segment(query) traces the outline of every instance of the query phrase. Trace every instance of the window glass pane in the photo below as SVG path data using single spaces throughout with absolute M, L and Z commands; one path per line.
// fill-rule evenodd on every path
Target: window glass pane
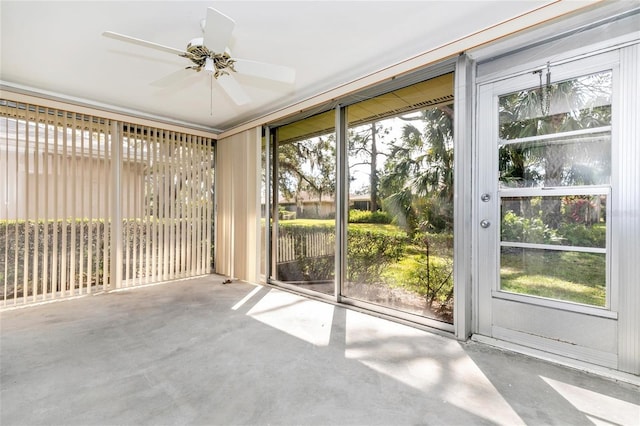
M 499 148 L 499 180 L 501 188 L 520 187 L 541 187 L 595 185 L 604 185 L 610 183 L 611 168 L 611 139 L 610 130 L 598 133 L 582 135 L 566 136 L 550 139 L 529 141 L 504 145 Z
M 504 95 L 499 98 L 499 134 L 501 140 L 508 140 L 594 128 L 611 125 L 611 109 L 612 75 L 611 70 L 598 73 L 547 85 L 541 82 L 546 79 L 542 75 L 540 86 Z
M 562 251 L 507 247 L 501 247 L 501 266 L 500 270 L 501 290 L 511 292 L 603 307 L 606 303 L 606 255 L 598 253 L 588 253 L 572 251 Z
M 606 248 L 606 205 L 607 197 L 603 195 L 565 195 L 567 196 L 501 197 L 501 242 L 513 242 Z
M 449 323 L 453 321 L 453 80 L 451 73 L 355 104 L 347 108 L 348 128 L 349 221 L 347 228 L 347 262 L 346 281 L 343 286 L 343 295 L 352 298 Z M 414 109 L 392 116 L 408 105 L 412 105 Z
M 278 195 L 277 224 L 275 262 L 275 278 L 280 281 L 327 294 L 334 294 L 335 215 L 336 157 L 336 147 L 335 132 L 332 127 L 327 129 L 334 121 L 334 111 L 327 112 L 277 129 L 278 152 L 277 159 L 278 174 L 276 183 Z
M 605 71 L 560 82 L 511 93 L 499 97 L 499 129 L 498 154 L 501 219 L 501 259 L 500 290 L 604 307 L 606 303 L 607 195 L 597 195 L 602 189 L 594 189 L 592 194 L 585 194 L 584 188 L 591 186 L 606 186 L 611 184 L 611 113 L 612 71 Z M 541 247 L 522 248 L 521 244 L 566 246 L 566 250 L 546 250 Z M 547 189 L 561 187 L 564 195 L 554 195 L 555 190 L 550 190 L 548 195 L 539 196 L 541 187 Z M 509 196 L 511 188 L 520 188 L 518 196 Z

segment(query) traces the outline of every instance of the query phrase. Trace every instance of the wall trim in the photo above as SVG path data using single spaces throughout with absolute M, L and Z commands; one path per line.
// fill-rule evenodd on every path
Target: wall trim
M 191 124 L 139 112 L 97 103 L 91 104 L 70 98 L 66 98 L 61 95 L 57 96 L 36 91 L 20 86 L 13 85 L 0 80 L 0 97 L 9 100 L 79 113 L 92 115 L 107 119 L 144 126 L 156 127 L 166 130 L 189 134 L 208 138 L 217 139 L 218 135 L 214 130 L 195 126 Z

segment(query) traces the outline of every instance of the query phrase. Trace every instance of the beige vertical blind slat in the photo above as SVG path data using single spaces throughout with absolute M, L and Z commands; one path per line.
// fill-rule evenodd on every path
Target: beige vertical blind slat
M 132 174 L 134 183 L 134 197 L 133 195 L 134 204 L 131 208 L 129 214 L 135 218 L 135 227 L 134 240 L 136 249 L 134 259 L 134 265 L 137 265 L 133 272 L 137 276 L 136 285 L 142 284 L 144 275 L 142 271 L 144 267 L 143 257 L 144 251 L 144 243 L 142 231 L 142 208 L 143 204 L 142 193 L 142 183 L 140 179 L 141 163 L 140 158 L 142 154 L 141 139 L 136 138 L 134 148 L 134 173 Z
M 131 250 L 132 262 L 133 266 L 131 271 L 127 273 L 127 283 L 130 279 L 130 285 L 135 285 L 139 284 L 140 275 L 135 273 L 139 267 L 139 247 L 141 247 L 139 236 L 139 214 L 135 206 L 139 205 L 138 194 L 139 193 L 137 176 L 138 166 L 138 139 L 135 135 L 132 140 L 129 136 L 128 152 L 125 158 L 128 162 L 129 167 L 129 171 L 125 178 L 126 185 L 130 183 L 129 200 L 129 204 L 125 207 L 125 211 L 124 215 L 127 219 L 127 228 L 130 233 L 130 242 L 127 238 L 127 250 Z M 128 261 L 126 266 L 130 267 Z M 138 127 L 133 127 L 136 131 Z
M 195 256 L 196 262 L 196 269 L 201 274 L 202 266 L 202 245 L 203 241 L 202 230 L 203 226 L 202 199 L 201 189 L 196 195 L 197 201 L 195 204 L 196 226 L 196 242 L 195 246 L 196 250 Z M 198 147 L 197 152 L 198 155 L 195 167 L 197 175 L 196 180 L 201 182 L 203 178 L 202 173 L 202 167 L 200 155 L 202 150 Z
M 184 194 L 183 188 L 184 186 L 184 180 L 186 176 L 185 151 L 187 145 L 191 139 L 191 135 L 184 135 L 178 142 L 178 154 L 179 158 L 178 181 L 181 182 L 181 186 L 178 191 L 179 197 L 176 203 L 176 215 L 177 219 L 176 232 L 176 258 L 176 269 L 178 272 L 177 277 L 182 278 L 184 277 L 186 273 L 184 265 L 184 240 L 185 236 L 184 227 L 185 221 L 183 216 Z
M 18 217 L 18 212 L 19 202 L 18 191 L 14 191 L 13 198 L 14 205 L 16 206 L 15 216 L 14 239 L 14 283 L 13 290 L 14 304 L 17 303 L 19 292 L 18 286 L 19 282 L 19 275 L 18 273 L 20 253 L 19 235 L 20 229 Z M 19 150 L 15 149 L 15 177 L 16 181 L 20 181 L 20 161 Z M 16 132 L 15 147 L 20 143 L 18 136 L 20 130 L 24 128 L 21 122 L 16 122 Z
M 72 116 L 70 133 L 71 143 L 71 152 L 68 163 L 68 169 L 71 171 L 70 178 L 66 186 L 70 191 L 69 197 L 70 199 L 71 211 L 75 210 L 76 204 L 76 196 L 78 179 L 77 172 L 76 150 L 78 125 L 76 116 Z M 70 294 L 74 295 L 76 292 L 76 232 L 77 216 L 72 216 L 70 213 L 67 217 L 69 222 L 70 228 L 69 255 L 69 286 Z
M 193 231 L 192 228 L 193 219 L 191 215 L 192 207 L 192 203 L 184 203 L 183 208 L 183 215 L 185 223 L 185 230 L 184 247 L 185 253 L 184 266 L 185 270 L 192 270 L 191 259 L 191 244 Z M 186 149 L 184 162 L 186 170 L 193 170 L 192 160 L 193 156 L 193 137 Z M 185 198 L 191 200 L 193 199 L 193 188 L 191 184 L 188 184 L 185 190 Z M 191 180 L 190 174 L 188 177 L 189 181 Z
M 200 252 L 201 232 L 201 228 L 200 224 L 201 214 L 199 202 L 200 200 L 199 195 L 201 194 L 196 193 L 196 197 L 194 197 L 195 221 L 195 250 L 194 254 L 195 258 L 195 270 L 199 272 L 200 270 Z M 199 182 L 201 178 L 199 171 L 199 162 L 196 160 L 194 169 L 196 174 L 195 179 Z
M 41 292 L 40 286 L 39 265 L 40 258 L 39 253 L 40 227 L 40 209 L 39 196 L 40 194 L 38 181 L 39 171 L 40 137 L 40 128 L 37 124 L 34 128 L 34 132 L 33 136 L 34 140 L 33 163 L 33 173 L 29 173 L 32 177 L 34 208 L 33 216 L 34 222 L 33 227 L 32 276 L 31 280 L 33 289 L 32 295 L 33 301 L 37 301 L 38 297 Z M 38 115 L 35 120 L 38 121 Z M 41 296 L 44 296 L 43 291 Z
M 206 208 L 205 227 L 206 231 L 205 246 L 205 254 L 204 259 L 205 261 L 203 273 L 211 273 L 212 258 L 212 243 L 213 203 L 205 204 Z M 213 163 L 213 153 L 211 149 L 208 149 L 205 166 L 206 168 L 206 198 L 213 198 L 212 187 L 213 189 L 213 171 L 212 167 Z
M 132 262 L 133 250 L 131 243 L 132 235 L 132 222 L 129 213 L 129 208 L 133 204 L 131 197 L 133 193 L 129 186 L 127 192 L 122 197 L 122 215 L 124 222 L 123 226 L 124 262 L 124 278 L 121 284 L 126 287 L 132 284 L 131 263 Z M 131 144 L 136 142 L 129 136 L 123 134 L 123 143 L 122 158 L 123 160 L 122 173 L 124 177 L 123 182 L 123 191 L 127 183 L 127 177 L 132 173 L 131 158 Z
M 169 190 L 169 183 L 167 178 L 168 172 L 168 148 L 166 140 L 166 133 L 162 133 L 161 152 L 162 157 L 161 162 L 162 169 L 161 176 L 161 190 L 162 196 L 160 204 L 162 206 L 161 225 L 162 232 L 161 243 L 162 252 L 161 263 L 161 279 L 164 281 L 168 279 L 168 222 L 167 224 L 169 205 L 168 207 L 169 198 L 168 194 Z
M 65 113 L 62 134 L 62 147 L 63 151 L 62 158 L 62 182 L 60 182 L 62 187 L 62 199 L 58 200 L 62 206 L 62 219 L 63 223 L 62 234 L 61 265 L 60 269 L 61 273 L 62 295 L 64 297 L 69 287 L 69 274 L 68 276 L 69 264 L 68 247 L 69 243 L 67 230 L 70 229 L 70 225 L 68 208 L 69 192 L 69 183 L 70 179 L 69 172 L 69 147 L 70 143 L 68 130 L 70 125 L 69 118 Z
M 186 209 L 186 203 L 180 202 L 178 206 L 178 209 L 180 221 L 179 231 L 180 239 L 180 259 L 179 268 L 181 277 L 187 276 L 186 259 L 187 225 L 187 219 L 185 215 Z M 185 192 L 187 188 L 184 185 L 186 184 L 188 165 L 188 148 L 192 141 L 192 136 L 187 134 L 180 144 L 181 179 L 184 184 L 181 190 L 181 200 L 185 199 Z
M 14 277 L 13 292 L 14 304 L 16 304 L 18 299 L 18 283 L 19 253 L 20 247 L 18 233 L 19 235 L 19 230 L 18 209 L 16 208 L 15 216 L 14 239 Z M 17 148 L 15 151 L 15 179 L 19 180 L 20 176 L 19 175 L 19 152 Z M 16 121 L 16 129 L 15 146 L 17 147 L 20 142 L 18 136 L 21 127 Z M 19 205 L 18 191 L 14 191 L 13 200 L 15 206 Z
M 49 192 L 48 188 L 49 182 L 49 160 L 50 156 L 49 147 L 50 127 L 46 122 L 43 126 L 44 133 L 43 136 L 44 145 L 43 154 L 43 164 L 42 166 L 43 172 L 41 181 L 43 193 L 42 223 L 43 229 L 43 239 L 42 274 L 41 281 L 43 297 L 47 298 L 52 290 L 49 286 L 48 278 L 49 274 L 49 246 L 48 242 L 50 239 L 49 230 L 50 232 L 49 221 L 50 216 L 49 205 Z M 44 115 L 48 114 L 48 110 L 44 110 Z M 40 118 L 39 121 L 45 121 Z
M 94 256 L 93 244 L 94 238 L 97 240 L 99 232 L 95 225 L 96 216 L 94 216 L 94 209 L 93 205 L 94 201 L 94 166 L 95 162 L 94 153 L 94 140 L 99 138 L 101 134 L 98 130 L 96 133 L 94 138 L 93 128 L 88 141 L 88 155 L 89 159 L 88 164 L 88 175 L 89 189 L 86 194 L 84 194 L 88 204 L 87 210 L 87 235 L 89 243 L 87 246 L 87 263 L 88 293 L 91 294 L 93 290 L 93 283 L 97 284 L 99 281 L 97 278 L 97 272 L 94 278 L 94 264 L 93 260 Z
M 138 191 L 137 173 L 138 171 L 138 149 L 139 140 L 137 134 L 139 130 L 136 125 L 130 125 L 127 130 L 123 130 L 123 147 L 122 186 L 126 191 L 123 195 L 122 207 L 124 242 L 124 255 L 125 259 L 124 266 L 124 278 L 121 284 L 125 287 L 139 285 L 141 276 L 140 267 L 141 263 L 138 256 L 142 245 L 139 238 L 140 216 L 136 210 Z
M 148 140 L 142 142 L 145 148 L 146 156 L 145 176 L 143 177 L 145 204 L 144 202 L 145 219 L 145 253 L 145 283 L 149 283 L 151 279 L 152 270 L 151 266 L 152 258 L 152 207 L 149 179 L 149 175 L 151 171 L 152 164 L 151 147 L 150 141 Z M 145 127 L 145 132 L 150 138 L 151 134 L 149 129 Z
M 158 165 L 157 135 L 155 130 L 150 129 L 150 141 L 148 145 L 151 156 L 149 167 L 149 174 L 147 184 L 152 208 L 151 235 L 151 282 L 157 281 L 158 272 L 158 264 L 157 260 L 160 252 L 158 245 L 158 223 L 159 209 L 158 205 L 159 199 L 159 184 L 157 179 Z
M 85 239 L 85 226 L 86 222 L 84 213 L 76 219 L 76 225 L 79 218 L 79 238 L 78 247 L 79 255 L 77 260 L 78 270 L 78 274 L 79 294 L 83 294 L 87 291 L 89 286 L 86 277 L 85 268 L 86 244 L 84 243 Z M 77 198 L 76 203 L 80 212 L 85 212 L 84 206 L 85 202 L 83 187 L 86 181 L 86 167 L 79 167 L 79 171 L 77 172 L 76 189 L 74 192 Z M 86 129 L 82 128 L 79 132 L 78 137 L 78 150 L 83 159 L 85 159 L 85 137 Z M 75 166 L 77 169 L 77 164 Z
M 53 221 L 52 224 L 53 242 L 52 246 L 51 291 L 54 295 L 58 291 L 59 277 L 59 264 L 60 254 L 58 245 L 60 236 L 59 227 L 62 222 L 60 221 L 59 202 L 60 197 L 59 188 L 60 176 L 61 172 L 60 167 L 60 149 L 59 151 L 60 136 L 57 125 L 52 128 L 53 148 L 52 164 L 53 166 L 53 175 L 51 181 L 51 185 L 53 189 L 52 216 Z
M 175 266 L 176 252 L 175 247 L 176 237 L 175 233 L 176 229 L 176 213 L 175 209 L 177 194 L 176 176 L 180 165 L 176 153 L 176 149 L 177 135 L 172 132 L 169 142 L 169 170 L 170 170 L 168 179 L 169 185 L 169 217 L 168 221 L 169 225 L 169 260 L 168 264 L 169 268 L 169 279 L 175 279 Z
M 192 252 L 191 263 L 191 267 L 194 271 L 198 271 L 198 258 L 199 250 L 198 252 L 199 231 L 198 222 L 199 218 L 198 213 L 198 191 L 196 187 L 191 187 L 192 193 L 191 200 L 193 201 L 190 203 L 191 209 L 192 226 L 191 227 L 191 248 Z M 197 173 L 198 163 L 198 154 L 197 149 L 194 145 L 191 152 L 191 169 L 192 177 L 195 181 L 199 181 Z
M 26 298 L 30 290 L 29 276 L 30 250 L 30 239 L 31 237 L 29 209 L 28 200 L 31 195 L 29 173 L 31 151 L 28 142 L 25 146 L 23 175 L 25 183 L 25 187 L 22 196 L 21 203 L 23 203 L 26 216 L 26 219 L 24 223 L 24 245 L 22 257 L 23 261 L 23 287 L 24 297 Z M 25 128 L 26 138 L 29 142 L 33 136 L 28 125 L 26 125 Z
M 103 224 L 101 235 L 103 243 L 102 248 L 102 257 L 103 261 L 102 270 L 102 278 L 103 288 L 110 289 L 111 280 L 109 276 L 110 266 L 110 260 L 109 256 L 110 250 L 108 249 L 110 242 L 110 199 L 108 187 L 101 187 L 102 206 L 101 217 Z M 111 182 L 111 178 L 110 173 L 111 167 L 108 153 L 111 153 L 110 140 L 108 137 L 104 142 L 103 153 L 103 159 L 102 182 Z

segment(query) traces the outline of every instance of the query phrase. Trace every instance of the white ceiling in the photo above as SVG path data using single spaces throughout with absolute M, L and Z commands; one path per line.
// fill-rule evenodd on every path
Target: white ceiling
M 119 111 L 135 111 L 156 117 L 184 122 L 218 131 L 227 129 L 348 82 L 554 1 L 190 1 L 1 1 L 0 3 L 1 29 L 0 79 L 6 86 L 37 91 Z M 236 25 L 230 45 L 232 56 L 288 66 L 296 69 L 296 82 L 291 85 L 240 75 L 236 77 L 253 100 L 245 106 L 236 106 L 220 88 L 203 73 L 188 72 L 185 79 L 165 87 L 151 84 L 189 65 L 188 59 L 103 37 L 100 33 L 109 30 L 181 49 L 193 38 L 201 36 L 200 21 L 206 16 L 206 7 L 214 7 L 235 20 Z

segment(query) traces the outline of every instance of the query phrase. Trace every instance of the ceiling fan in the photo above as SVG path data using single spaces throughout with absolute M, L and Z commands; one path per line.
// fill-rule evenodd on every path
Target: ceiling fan
M 208 7 L 206 19 L 201 22 L 203 37 L 192 39 L 187 45 L 185 50 L 170 47 L 133 37 L 109 31 L 103 32 L 103 36 L 177 55 L 190 60 L 192 64 L 185 68 L 199 72 L 203 70 L 217 80 L 222 88 L 236 104 L 241 105 L 248 103 L 251 99 L 242 87 L 233 77 L 232 73 L 239 73 L 289 84 L 293 83 L 296 71 L 288 67 L 232 57 L 227 46 L 235 25 L 233 20 L 216 9 Z

